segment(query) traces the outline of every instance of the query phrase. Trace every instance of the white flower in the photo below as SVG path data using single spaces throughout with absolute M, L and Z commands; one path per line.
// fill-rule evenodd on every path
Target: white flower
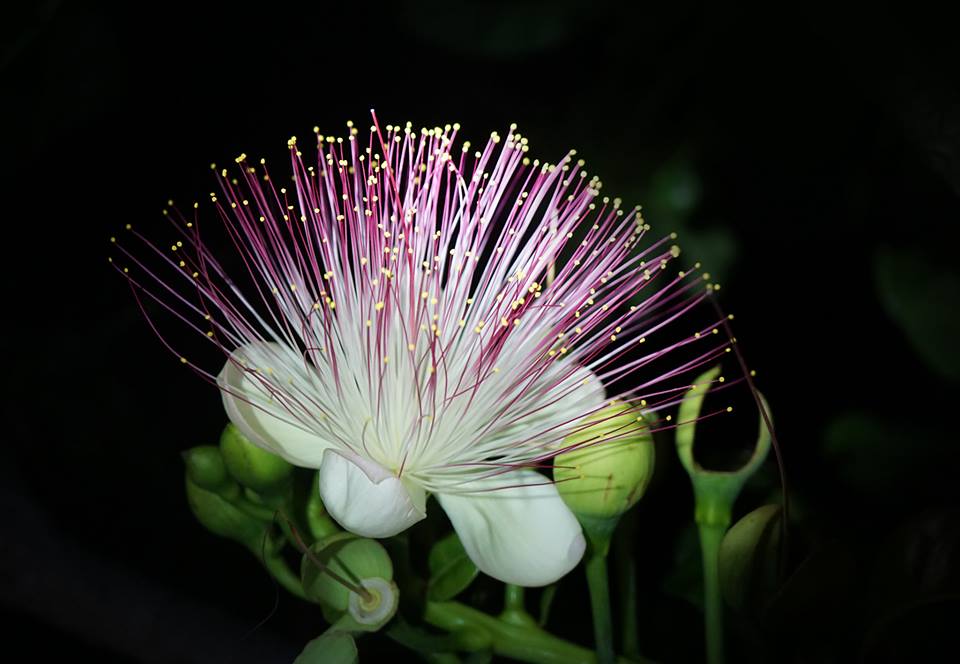
M 429 494 L 436 497 L 478 568 L 501 581 L 530 586 L 549 584 L 573 569 L 586 547 L 580 526 L 547 476 L 541 473 L 580 420 L 605 405 L 603 381 L 616 380 L 701 337 L 691 337 L 644 355 L 640 343 L 694 306 L 705 294 L 691 275 L 659 277 L 678 252 L 666 238 L 641 251 L 635 245 L 647 227 L 636 210 L 623 211 L 618 200 L 598 199 L 599 180 L 587 178 L 570 153 L 555 165 L 527 159 L 527 141 L 512 129 L 504 142 L 495 132 L 482 150 L 454 149 L 458 126 L 425 130 L 375 125 L 364 143 L 353 126 L 346 140 L 318 137 L 319 159 L 307 165 L 294 139 L 289 142 L 295 179 L 285 187 L 240 156 L 241 181 L 221 176 L 222 193 L 211 197 L 249 275 L 248 285 L 235 283 L 200 238 L 196 224 L 179 217 L 173 223 L 182 233 L 169 254 L 148 243 L 179 278 L 166 278 L 121 248 L 160 288 L 149 289 L 125 271 L 132 284 L 188 323 L 229 356 L 217 380 L 229 419 L 254 443 L 302 467 L 319 468 L 319 489 L 328 512 L 346 529 L 367 537 L 390 537 L 425 518 Z M 679 374 L 679 370 L 648 377 L 641 388 Z M 181 279 L 190 285 L 185 291 L 168 285 Z M 181 360 L 213 380 L 192 361 Z

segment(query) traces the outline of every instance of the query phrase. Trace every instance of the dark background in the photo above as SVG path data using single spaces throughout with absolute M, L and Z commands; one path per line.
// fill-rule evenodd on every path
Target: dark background
M 103 661 L 195 662 L 285 662 L 324 627 L 317 609 L 282 595 L 273 617 L 276 589 L 249 554 L 201 529 L 186 509 L 179 450 L 215 441 L 224 420 L 217 393 L 169 356 L 144 324 L 125 283 L 107 266 L 108 238 L 126 223 L 159 227 L 166 198 L 192 200 L 213 189 L 208 162 L 227 162 L 241 151 L 281 158 L 289 135 L 340 131 L 348 118 L 365 127 L 371 106 L 384 122 L 459 123 L 474 142 L 517 121 L 537 156 L 553 160 L 573 146 L 604 179 L 605 191 L 643 205 L 655 232 L 678 231 L 687 255 L 704 261 L 723 284 L 722 303 L 737 315 L 736 334 L 778 421 L 793 506 L 788 582 L 759 616 L 730 615 L 733 649 L 747 662 L 936 661 L 960 614 L 960 518 L 956 513 L 959 276 L 956 258 L 960 209 L 960 43 L 949 18 L 913 3 L 899 12 L 805 8 L 772 12 L 724 7 L 701 11 L 675 3 L 398 1 L 393 3 L 211 4 L 45 2 L 5 3 L 0 12 L 0 112 L 4 409 L 3 460 L 0 464 L 0 623 L 6 650 L 23 646 L 32 661 L 91 656 Z M 699 661 L 701 641 L 689 489 L 672 458 L 672 467 L 640 507 L 642 648 L 662 662 Z M 574 577 L 561 589 L 553 627 L 586 644 L 582 581 Z M 778 496 L 772 462 L 737 504 L 739 514 Z M 361 641 L 361 655 L 389 651 L 389 642 L 375 637 Z

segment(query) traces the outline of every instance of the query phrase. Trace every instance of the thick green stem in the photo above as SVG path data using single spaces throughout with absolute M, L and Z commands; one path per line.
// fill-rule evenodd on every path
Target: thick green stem
M 524 594 L 524 587 L 512 584 L 506 584 L 505 589 L 505 610 L 514 610 L 525 611 Z
M 598 553 L 592 553 L 586 563 L 586 570 L 591 602 L 597 657 L 598 664 L 612 664 L 615 660 L 613 645 L 613 636 L 606 555 Z
M 505 587 L 505 596 L 504 609 L 500 616 L 500 620 L 520 626 L 538 626 L 537 621 L 526 611 L 525 602 L 525 592 L 522 586 L 507 584 Z
M 453 634 L 464 633 L 473 641 L 491 648 L 495 654 L 534 664 L 592 664 L 597 662 L 595 654 L 589 650 L 554 636 L 535 626 L 523 626 L 509 623 L 457 602 L 428 602 L 424 619 L 430 624 Z M 464 649 L 474 649 L 465 644 Z M 487 638 L 477 638 L 480 634 Z
M 723 664 L 724 654 L 722 610 L 722 600 L 719 579 L 718 563 L 720 546 L 725 532 L 725 526 L 716 524 L 700 523 L 699 532 L 703 565 L 705 616 L 705 632 L 708 664 Z

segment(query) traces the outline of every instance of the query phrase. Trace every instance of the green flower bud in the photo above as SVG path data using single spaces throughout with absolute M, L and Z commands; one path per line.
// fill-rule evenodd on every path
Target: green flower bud
M 612 405 L 586 418 L 581 424 L 589 424 L 564 440 L 565 446 L 582 445 L 587 446 L 557 455 L 555 460 L 554 477 L 558 491 L 567 505 L 575 514 L 598 518 L 618 518 L 641 498 L 652 477 L 654 468 L 654 447 L 649 425 L 639 411 L 623 403 Z
M 185 451 L 181 454 L 187 469 L 187 477 L 199 488 L 229 497 L 235 497 L 239 492 L 239 488 L 235 482 L 228 473 L 219 449 L 213 446 L 198 446 Z
M 224 429 L 220 439 L 220 449 L 227 470 L 239 483 L 261 494 L 274 493 L 286 487 L 293 473 L 293 466 L 285 460 L 256 446 L 244 437 L 237 427 L 230 423 Z
M 593 546 L 604 552 L 619 518 L 641 498 L 653 476 L 655 455 L 654 446 L 649 424 L 640 411 L 624 403 L 614 403 L 582 421 L 583 427 L 565 439 L 565 446 L 583 445 L 555 457 L 553 473 L 557 489 L 565 503 L 578 518 Z
M 390 584 L 393 578 L 393 565 L 386 550 L 378 541 L 359 537 L 348 532 L 340 532 L 315 543 L 311 548 L 311 556 L 305 555 L 302 560 L 301 571 L 302 584 L 307 597 L 338 613 L 344 613 L 350 609 L 353 596 L 365 600 L 356 606 L 358 610 L 376 615 L 379 604 L 374 605 L 344 584 L 343 579 L 355 587 L 366 587 L 368 581 L 377 580 Z M 374 587 L 379 588 L 384 584 L 377 582 Z M 391 599 L 385 593 L 381 599 Z
M 245 544 L 253 548 L 261 541 L 267 529 L 263 522 L 243 511 L 220 495 L 202 488 L 193 482 L 188 471 L 186 481 L 186 493 L 190 509 L 201 524 L 213 533 Z

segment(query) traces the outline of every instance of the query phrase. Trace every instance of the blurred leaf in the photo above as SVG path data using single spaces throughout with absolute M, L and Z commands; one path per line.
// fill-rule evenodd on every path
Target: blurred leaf
M 942 263 L 919 251 L 888 248 L 880 248 L 875 254 L 874 263 L 875 280 L 884 309 L 903 331 L 914 350 L 932 370 L 947 379 L 960 380 L 960 353 L 955 342 L 960 336 L 960 317 L 957 305 L 960 300 L 960 276 L 951 265 Z
M 427 593 L 429 599 L 436 601 L 445 601 L 451 599 L 467 588 L 478 574 L 478 569 L 468 556 L 455 532 L 452 532 L 433 546 L 429 554 L 428 561 L 430 576 Z
M 877 542 L 877 552 L 869 582 L 869 605 L 876 615 L 898 611 L 907 606 L 928 602 L 949 596 L 960 597 L 960 511 L 947 509 L 925 512 L 906 521 Z
M 803 640 L 814 641 L 841 638 L 859 626 L 860 613 L 857 609 L 854 590 L 858 582 L 858 565 L 853 553 L 841 543 L 833 542 L 812 553 L 785 582 L 765 613 L 766 623 L 777 637 L 784 639 L 795 646 L 802 645 Z M 803 630 L 797 630 L 796 625 L 804 625 Z
M 900 501 L 905 490 L 913 489 L 927 491 L 950 488 L 931 481 L 939 467 L 946 462 L 950 448 L 941 444 L 940 437 L 934 432 L 928 432 L 915 426 L 875 417 L 865 413 L 854 412 L 844 414 L 830 422 L 825 433 L 823 447 L 824 458 L 833 470 L 847 485 L 878 500 Z
M 956 596 L 908 606 L 871 626 L 862 645 L 859 661 L 872 663 L 929 662 L 955 661 L 956 657 L 943 654 L 953 648 L 956 637 L 956 626 L 960 620 L 960 600 Z
M 652 224 L 652 234 L 658 236 L 667 232 L 677 232 L 678 242 L 683 251 L 681 261 L 691 264 L 701 260 L 704 269 L 722 280 L 726 278 L 737 253 L 736 239 L 727 225 L 716 223 L 709 226 L 699 226 L 694 223 L 695 214 L 701 203 L 703 192 L 702 182 L 692 160 L 685 152 L 681 152 L 661 165 L 651 176 L 649 185 L 639 197 L 643 204 L 644 217 Z
M 702 197 L 702 183 L 689 157 L 680 153 L 660 166 L 651 177 L 644 207 L 653 209 L 660 215 L 668 217 L 673 221 L 683 221 L 691 215 L 699 204 Z
M 402 2 L 402 11 L 397 13 L 397 18 L 411 30 L 427 41 L 452 51 L 490 58 L 509 58 L 540 52 L 559 46 L 587 24 L 591 16 L 605 0 L 597 0 L 589 6 L 572 0 L 529 0 L 525 2 L 478 0 L 410 0 Z
M 354 664 L 359 661 L 358 652 L 354 639 L 351 635 L 331 628 L 323 634 L 309 642 L 299 656 L 294 660 L 294 664 Z
M 721 589 L 728 604 L 739 610 L 761 607 L 766 595 L 771 592 L 776 582 L 782 512 L 780 505 L 764 505 L 754 510 L 735 523 L 723 538 L 719 554 L 719 569 Z

